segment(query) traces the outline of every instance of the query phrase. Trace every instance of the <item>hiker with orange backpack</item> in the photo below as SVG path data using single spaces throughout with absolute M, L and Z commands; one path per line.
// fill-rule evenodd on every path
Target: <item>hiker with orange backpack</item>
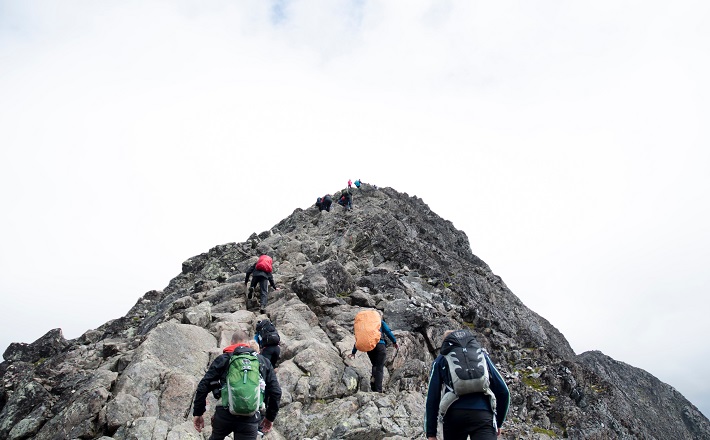
M 358 350 L 365 351 L 370 359 L 372 366 L 372 372 L 370 381 L 371 391 L 382 392 L 382 385 L 384 374 L 384 367 L 386 359 L 386 345 L 385 336 L 391 340 L 395 348 L 399 348 L 395 337 L 390 328 L 382 318 L 381 312 L 377 310 L 362 310 L 356 315 L 354 323 L 355 343 L 351 353 L 347 356 L 352 359 Z
M 272 273 L 272 266 L 273 262 L 271 257 L 267 255 L 261 255 L 256 263 L 249 268 L 246 273 L 245 286 L 248 285 L 251 276 L 251 284 L 248 289 L 247 299 L 249 300 L 253 299 L 254 289 L 258 283 L 260 287 L 260 312 L 265 314 L 265 309 L 267 302 L 268 286 L 270 283 L 274 290 L 279 290 L 274 281 Z

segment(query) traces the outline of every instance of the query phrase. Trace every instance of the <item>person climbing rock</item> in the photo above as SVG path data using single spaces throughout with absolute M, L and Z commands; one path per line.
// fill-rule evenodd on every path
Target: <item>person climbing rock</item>
M 344 205 L 346 210 L 352 210 L 352 195 L 350 191 L 347 191 L 345 195 L 345 205 Z
M 238 329 L 233 333 L 230 346 L 223 349 L 223 353 L 214 360 L 206 373 L 197 386 L 193 407 L 193 425 L 199 434 L 205 426 L 203 414 L 206 410 L 206 398 L 212 389 L 220 389 L 217 406 L 211 423 L 212 433 L 208 440 L 221 440 L 233 433 L 235 440 L 256 440 L 259 431 L 266 433 L 270 431 L 278 413 L 282 392 L 276 375 L 270 361 L 249 347 L 250 337 L 244 330 Z M 242 380 L 233 381 L 228 379 L 228 372 L 231 376 L 239 373 L 238 368 L 239 363 L 251 365 L 258 361 L 258 375 L 252 378 L 259 383 L 260 379 L 264 381 L 263 396 L 258 396 L 263 392 L 256 387 L 258 395 L 254 395 L 254 387 L 240 386 Z M 241 411 L 235 401 L 239 400 L 242 393 L 249 393 L 254 399 L 240 398 L 249 402 L 256 399 L 255 405 L 256 409 L 252 414 L 252 408 L 247 408 L 249 415 L 238 415 Z M 260 404 L 261 398 L 266 405 L 264 410 Z M 247 385 L 247 375 L 243 381 Z
M 260 312 L 264 314 L 267 303 L 268 287 L 270 283 L 274 290 L 279 290 L 274 281 L 272 273 L 272 266 L 273 262 L 271 257 L 267 255 L 261 255 L 256 263 L 247 270 L 245 280 L 245 286 L 249 284 L 250 276 L 251 278 L 251 284 L 248 289 L 248 298 L 249 300 L 253 299 L 254 290 L 257 284 L 260 286 Z
M 370 360 L 372 365 L 370 385 L 372 391 L 382 392 L 383 388 L 384 368 L 386 357 L 386 343 L 385 336 L 391 340 L 395 348 L 399 348 L 395 337 L 390 328 L 382 318 L 381 312 L 377 310 L 363 310 L 356 315 L 354 325 L 354 332 L 356 341 L 348 357 L 353 359 L 358 350 L 366 352 Z
M 504 381 L 486 352 L 479 344 L 469 329 L 445 332 L 440 353 L 432 364 L 425 408 L 425 433 L 428 440 L 437 440 L 437 423 L 439 418 L 443 416 L 443 439 L 448 440 L 496 440 L 508 413 L 510 393 Z
M 332 204 L 332 197 L 328 194 L 326 194 L 322 199 L 321 203 L 322 209 L 320 210 L 325 210 L 330 213 L 330 209 Z
M 325 196 L 317 198 L 316 207 L 321 211 L 325 210 L 329 212 L 332 203 L 332 199 L 330 195 L 326 194 Z
M 337 203 L 344 207 L 344 210 L 352 210 L 352 195 L 349 190 L 343 190 L 343 191 Z
M 354 182 L 354 184 L 356 187 L 356 188 L 360 189 L 361 185 L 361 181 L 362 180 L 358 179 Z
M 258 343 L 258 346 L 262 355 L 271 361 L 272 366 L 276 369 L 280 356 L 280 336 L 274 324 L 268 319 L 263 319 L 257 322 L 254 340 Z

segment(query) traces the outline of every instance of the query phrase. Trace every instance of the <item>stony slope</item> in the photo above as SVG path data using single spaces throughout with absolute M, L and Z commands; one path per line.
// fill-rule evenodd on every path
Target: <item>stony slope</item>
M 245 308 L 243 277 L 246 270 L 262 252 L 274 256 L 276 281 L 283 289 L 271 293 L 267 312 L 282 334 L 282 362 L 277 373 L 284 391 L 281 410 L 270 439 L 422 439 L 424 396 L 429 368 L 445 330 L 466 326 L 476 330 L 512 390 L 511 408 L 502 438 L 641 439 L 710 439 L 710 422 L 678 392 L 647 373 L 592 351 L 577 357 L 563 336 L 550 323 L 526 307 L 470 248 L 466 235 L 431 211 L 422 200 L 389 189 L 366 186 L 354 194 L 354 211 L 346 212 L 336 205 L 331 213 L 301 208 L 272 228 L 243 242 L 220 245 L 183 263 L 182 271 L 164 290 L 147 292 L 126 315 L 68 342 L 57 328 L 32 344 L 11 344 L 0 367 L 0 438 L 19 439 L 202 439 L 191 427 L 191 405 L 196 384 L 236 326 L 253 326 L 260 316 Z M 369 393 L 369 361 L 363 353 L 351 361 L 343 357 L 353 345 L 352 318 L 364 306 L 381 309 L 399 341 L 400 351 L 389 348 L 384 394 Z

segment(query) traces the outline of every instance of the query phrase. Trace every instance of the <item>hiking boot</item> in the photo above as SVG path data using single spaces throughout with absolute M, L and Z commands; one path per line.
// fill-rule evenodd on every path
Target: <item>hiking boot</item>
M 247 298 L 250 300 L 252 300 L 254 296 L 253 293 L 254 293 L 254 289 L 253 287 L 249 287 L 248 292 Z

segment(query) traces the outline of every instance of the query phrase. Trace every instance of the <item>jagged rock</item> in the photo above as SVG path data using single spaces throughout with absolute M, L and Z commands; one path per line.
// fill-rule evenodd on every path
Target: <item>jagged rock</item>
M 11 343 L 3 354 L 3 358 L 7 361 L 19 361 L 33 363 L 40 361 L 42 359 L 48 358 L 62 351 L 68 344 L 64 338 L 61 329 L 53 329 L 31 344 L 21 343 Z
M 17 439 L 28 438 L 35 434 L 49 415 L 48 406 L 42 402 L 51 402 L 51 397 L 41 384 L 33 379 L 14 391 L 4 406 L 3 410 L 0 414 L 0 438 Z
M 210 302 L 203 302 L 198 305 L 194 307 L 188 309 L 183 312 L 182 323 L 185 324 L 189 324 L 201 327 L 206 327 L 210 324 L 212 320 L 211 313 L 211 306 Z
M 143 406 L 140 400 L 132 395 L 120 392 L 107 404 L 106 411 L 107 424 L 110 432 L 114 431 L 123 425 L 139 417 L 143 414 Z
M 118 429 L 118 430 L 112 437 L 117 440 L 167 440 L 168 434 L 170 430 L 170 426 L 168 422 L 160 420 L 155 417 L 139 417 Z
M 129 394 L 142 400 L 151 409 L 150 400 L 155 398 L 159 403 L 158 407 L 160 414 L 166 417 L 184 417 L 192 402 L 187 394 L 176 396 L 172 395 L 171 388 L 173 384 L 169 378 L 176 374 L 185 381 L 187 376 L 194 378 L 200 377 L 206 368 L 209 358 L 209 351 L 216 346 L 216 339 L 206 330 L 197 326 L 167 322 L 156 327 L 136 351 L 133 360 L 123 372 L 116 385 L 116 392 Z M 163 408 L 171 408 L 169 416 L 164 413 Z M 184 391 L 191 394 L 195 386 L 190 390 Z
M 70 396 L 66 405 L 59 405 L 54 410 L 61 408 L 56 415 L 46 422 L 33 439 L 42 440 L 52 440 L 58 438 L 93 438 L 102 434 L 102 421 L 99 416 L 110 395 L 109 389 L 111 389 L 118 374 L 105 370 L 96 370 L 94 374 L 79 386 L 69 392 Z
M 365 185 L 354 194 L 354 211 L 319 212 L 316 208 L 298 209 L 273 227 L 242 242 L 219 245 L 182 263 L 182 271 L 162 290 L 149 291 L 123 316 L 68 342 L 57 328 L 31 344 L 11 344 L 0 367 L 0 439 L 137 439 L 174 440 L 207 438 L 211 433 L 210 418 L 218 401 L 208 395 L 205 431 L 199 436 L 192 427 L 191 407 L 195 388 L 211 361 L 229 344 L 236 328 L 250 329 L 265 316 L 246 309 L 244 281 L 246 269 L 264 252 L 274 257 L 274 277 L 281 290 L 269 292 L 268 315 L 281 333 L 281 361 L 277 372 L 283 391 L 280 412 L 270 436 L 271 440 L 382 439 L 396 440 L 422 438 L 424 406 L 429 369 L 446 329 L 473 328 L 511 389 L 511 408 L 501 439 L 710 439 L 710 422 L 678 392 L 647 373 L 593 351 L 577 356 L 561 333 L 546 320 L 526 307 L 470 248 L 467 235 L 433 213 L 422 200 L 388 189 Z M 354 343 L 353 318 L 363 307 L 380 309 L 398 339 L 399 351 L 388 346 L 383 394 L 369 392 L 371 365 L 365 353 L 346 359 Z

